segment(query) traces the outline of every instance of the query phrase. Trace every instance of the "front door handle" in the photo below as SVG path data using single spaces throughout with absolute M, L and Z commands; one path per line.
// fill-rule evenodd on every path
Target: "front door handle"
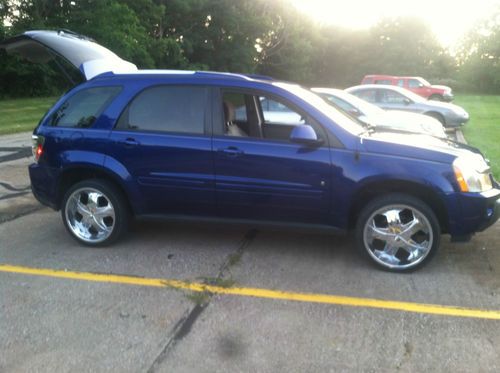
M 133 147 L 139 145 L 139 142 L 133 138 L 127 138 L 124 140 L 120 141 L 120 143 L 124 145 L 126 147 Z
M 229 157 L 237 157 L 243 155 L 244 153 L 242 150 L 236 147 L 232 146 L 230 146 L 230 147 L 218 149 L 218 152 L 223 154 Z

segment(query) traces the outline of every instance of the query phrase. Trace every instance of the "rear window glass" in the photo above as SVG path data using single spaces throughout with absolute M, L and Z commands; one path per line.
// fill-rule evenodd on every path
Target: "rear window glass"
M 59 107 L 51 116 L 49 122 L 50 126 L 87 128 L 92 126 L 96 120 L 117 94 L 121 91 L 121 87 L 115 86 L 110 87 L 99 87 L 86 89 L 78 92 L 72 96 Z
M 324 94 L 325 95 L 321 95 L 327 99 L 327 100 L 335 105 L 345 111 L 350 112 L 356 111 L 356 108 L 350 104 L 343 100 L 337 97 L 332 95 Z

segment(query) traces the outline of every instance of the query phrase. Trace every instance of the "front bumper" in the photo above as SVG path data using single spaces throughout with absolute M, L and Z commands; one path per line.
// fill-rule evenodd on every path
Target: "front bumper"
M 453 236 L 466 236 L 483 231 L 499 220 L 500 216 L 500 189 L 496 188 L 482 193 L 454 193 L 447 198 L 449 217 L 449 233 Z
M 445 102 L 449 102 L 453 101 L 454 97 L 454 96 L 451 92 L 449 93 L 444 93 L 442 97 Z
M 450 116 L 445 119 L 446 122 L 445 127 L 451 128 L 449 127 L 457 128 L 462 126 L 468 122 L 470 118 L 468 114 L 464 115 L 458 115 Z
M 500 198 L 493 203 L 487 207 L 487 218 L 483 223 L 479 225 L 478 229 L 479 233 L 485 230 L 491 226 L 500 219 Z

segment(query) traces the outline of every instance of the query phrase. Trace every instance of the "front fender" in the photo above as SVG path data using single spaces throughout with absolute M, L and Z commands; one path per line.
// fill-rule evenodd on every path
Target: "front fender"
M 440 205 L 441 210 L 447 210 L 445 206 L 446 196 L 454 193 L 453 176 L 452 170 L 447 164 L 409 158 L 376 154 L 361 153 L 355 165 L 345 168 L 340 180 L 336 180 L 337 187 L 333 194 L 333 213 L 339 226 L 343 229 L 352 225 L 353 213 L 363 207 L 367 200 L 367 196 L 371 197 L 387 193 L 406 193 L 418 196 L 425 200 L 435 202 Z

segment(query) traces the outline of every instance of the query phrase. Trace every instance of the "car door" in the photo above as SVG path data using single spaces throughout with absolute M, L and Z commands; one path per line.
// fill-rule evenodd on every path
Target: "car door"
M 417 94 L 423 97 L 428 97 L 430 92 L 429 91 L 429 87 L 426 87 L 420 80 L 411 78 L 412 79 L 408 79 L 408 89 Z
M 220 216 L 268 221 L 285 221 L 303 223 L 327 223 L 330 210 L 330 182 L 331 178 L 330 153 L 326 137 L 319 125 L 314 128 L 325 141 L 321 146 L 309 147 L 289 142 L 289 135 L 299 119 L 305 122 L 310 121 L 305 114 L 296 109 L 284 99 L 251 91 L 240 91 L 221 90 L 214 112 L 214 130 L 213 145 L 214 153 L 217 211 Z M 234 116 L 226 109 L 233 106 L 240 113 L 237 122 L 231 121 Z M 269 111 L 271 107 L 279 108 L 279 116 Z M 239 126 L 238 131 L 230 130 L 234 125 Z M 266 111 L 260 106 L 264 103 Z
M 377 89 L 376 101 L 376 105 L 386 110 L 400 110 L 414 112 L 418 112 L 418 110 L 415 106 L 413 101 L 402 94 L 398 92 L 392 90 L 386 89 Z
M 143 214 L 215 215 L 214 176 L 210 130 L 210 89 L 202 86 L 161 85 L 147 88 L 135 96 L 122 114 L 114 130 L 111 132 L 106 162 L 108 167 L 115 169 L 124 168 L 123 173 L 130 175 L 128 181 L 142 200 Z

